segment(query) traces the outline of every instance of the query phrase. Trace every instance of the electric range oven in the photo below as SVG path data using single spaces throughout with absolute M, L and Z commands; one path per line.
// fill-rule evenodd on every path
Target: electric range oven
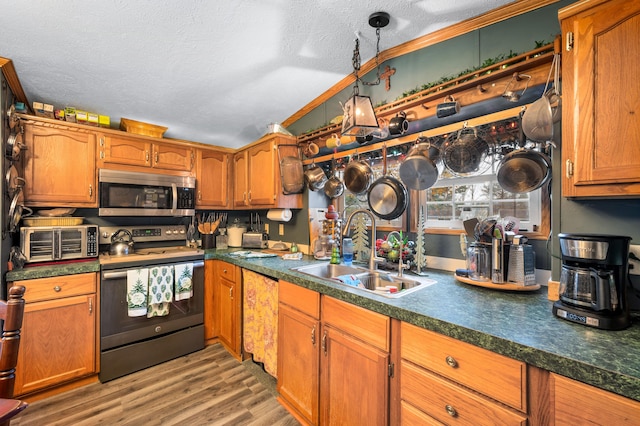
M 99 256 L 101 266 L 100 295 L 100 381 L 105 382 L 204 348 L 204 316 L 203 312 L 204 296 L 204 251 L 186 247 L 184 226 L 153 226 L 149 227 L 100 227 L 100 243 L 106 244 L 114 233 L 121 229 L 127 229 L 133 236 L 135 250 L 132 254 L 115 256 L 105 252 Z M 127 278 L 129 270 L 145 269 L 150 271 L 157 267 L 167 267 L 172 270 L 185 265 L 193 266 L 191 280 L 193 292 L 192 296 L 182 300 L 172 299 L 168 306 L 168 315 L 149 317 L 144 313 L 139 316 L 131 316 L 128 294 L 132 291 Z

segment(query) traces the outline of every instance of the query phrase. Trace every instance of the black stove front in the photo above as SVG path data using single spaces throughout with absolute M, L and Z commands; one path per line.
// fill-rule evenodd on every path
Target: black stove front
M 204 296 L 204 251 L 180 246 L 157 246 L 152 248 L 142 248 L 129 255 L 119 256 L 101 255 L 100 328 L 100 381 L 105 382 L 204 348 Z M 150 277 L 149 271 L 168 270 L 173 275 L 176 270 L 184 271 L 186 266 L 186 271 L 191 271 L 191 296 L 176 301 L 175 292 L 167 303 L 167 311 L 161 316 L 148 317 L 145 312 L 134 312 L 130 303 L 134 299 L 133 294 L 140 296 L 137 288 L 134 294 L 129 271 L 141 270 Z M 147 282 L 143 287 L 147 293 L 143 296 L 147 298 L 153 288 Z M 101 234 L 112 232 L 112 230 L 101 228 Z M 177 283 L 175 275 L 172 282 Z

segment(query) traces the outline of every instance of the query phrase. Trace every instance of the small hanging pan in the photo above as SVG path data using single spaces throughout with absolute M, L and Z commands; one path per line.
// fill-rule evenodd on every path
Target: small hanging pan
M 354 194 L 358 195 L 366 193 L 372 181 L 373 175 L 372 169 L 366 161 L 362 160 L 358 157 L 358 159 L 352 159 L 346 167 L 344 173 L 344 183 L 347 189 Z
M 426 137 L 421 136 L 416 139 L 415 144 L 409 151 L 406 158 L 401 164 L 399 168 L 399 174 L 402 181 L 409 189 L 418 190 L 424 190 L 434 185 L 438 178 L 440 171 L 438 167 L 440 163 L 440 151 L 438 147 L 432 144 Z
M 383 162 L 383 176 L 379 178 L 370 185 L 368 192 L 368 201 L 369 207 L 373 214 L 384 220 L 392 220 L 401 216 L 406 209 L 408 202 L 408 196 L 407 191 L 403 183 L 391 175 L 387 175 L 387 160 L 386 145 L 384 145 L 382 150 Z

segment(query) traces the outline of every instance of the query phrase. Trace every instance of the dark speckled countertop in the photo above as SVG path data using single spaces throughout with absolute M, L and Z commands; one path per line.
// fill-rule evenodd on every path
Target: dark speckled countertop
M 552 302 L 548 300 L 546 286 L 534 292 L 504 292 L 458 282 L 451 271 L 427 270 L 430 278 L 438 282 L 400 298 L 391 299 L 294 271 L 290 268 L 318 262 L 307 256 L 300 260 L 284 260 L 280 257 L 245 259 L 229 256 L 230 250 L 208 250 L 204 259 L 220 259 L 271 277 L 285 280 L 354 304 L 484 348 L 560 374 L 640 401 L 640 323 L 636 317 L 633 326 L 621 331 L 604 331 L 572 323 L 555 317 L 552 313 Z
M 302 260 L 284 260 L 279 257 L 246 259 L 230 256 L 231 250 L 206 250 L 205 259 L 220 259 L 277 279 L 283 279 L 313 290 L 478 346 L 530 364 L 640 401 L 640 320 L 635 317 L 633 326 L 621 331 L 606 331 L 591 328 L 559 319 L 552 315 L 552 302 L 547 299 L 546 287 L 534 292 L 505 292 L 459 283 L 450 271 L 428 270 L 429 278 L 434 279 L 437 283 L 397 299 L 388 298 L 293 271 L 290 268 L 319 262 L 306 255 Z M 47 267 L 29 268 L 8 272 L 6 282 L 99 271 L 98 260 Z

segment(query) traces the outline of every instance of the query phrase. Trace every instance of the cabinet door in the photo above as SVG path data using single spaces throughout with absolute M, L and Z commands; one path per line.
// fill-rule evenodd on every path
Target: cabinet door
M 136 138 L 132 136 L 126 136 L 102 135 L 100 139 L 100 161 L 106 164 L 116 164 L 149 167 L 151 164 L 151 142 L 147 140 Z
M 563 36 L 563 83 L 563 102 L 562 147 L 563 161 L 566 168 L 563 181 L 563 195 L 580 197 L 597 196 L 619 197 L 640 194 L 640 129 L 638 117 L 640 110 L 640 86 L 637 82 L 640 65 L 640 2 L 631 0 L 613 0 L 609 1 L 579 2 L 559 11 Z
M 94 373 L 96 362 L 96 334 L 95 295 L 91 294 L 26 304 L 21 337 L 19 356 L 16 372 L 15 395 L 21 395 Z
M 242 296 L 236 294 L 235 282 L 230 281 L 222 278 L 217 281 L 217 298 L 219 302 L 218 306 L 219 324 L 219 340 L 236 353 L 238 353 L 236 331 L 238 321 L 235 306 L 235 298 Z
M 95 133 L 55 128 L 44 128 L 26 123 L 24 138 L 26 149 L 23 153 L 25 157 L 24 170 L 24 175 L 26 182 L 24 189 L 25 203 L 32 206 L 97 207 L 96 183 L 96 138 Z
M 257 145 L 248 149 L 249 178 L 248 187 L 248 199 L 251 206 L 271 206 L 275 205 L 276 193 L 276 181 L 277 183 L 276 173 L 280 173 L 277 164 L 276 146 L 275 142 L 271 141 Z
M 196 182 L 197 188 L 196 207 L 201 208 L 229 208 L 229 154 L 227 153 L 213 150 L 199 149 L 196 155 Z
M 292 308 L 285 304 L 280 303 L 278 314 L 279 327 L 278 334 L 278 365 L 277 390 L 287 405 L 292 408 L 310 424 L 318 424 L 319 387 L 320 325 L 319 321 Z
M 154 168 L 179 171 L 194 171 L 195 163 L 195 150 L 191 147 L 187 147 L 175 144 L 170 144 L 154 143 L 152 147 L 153 155 L 153 160 L 152 165 Z
M 384 352 L 329 326 L 323 325 L 321 364 L 321 377 L 320 392 L 321 418 L 320 425 L 387 425 L 389 408 L 388 404 L 389 384 L 389 353 Z
M 234 207 L 244 207 L 248 205 L 248 155 L 247 151 L 236 153 L 233 159 L 234 165 L 233 178 L 234 176 L 233 203 Z

